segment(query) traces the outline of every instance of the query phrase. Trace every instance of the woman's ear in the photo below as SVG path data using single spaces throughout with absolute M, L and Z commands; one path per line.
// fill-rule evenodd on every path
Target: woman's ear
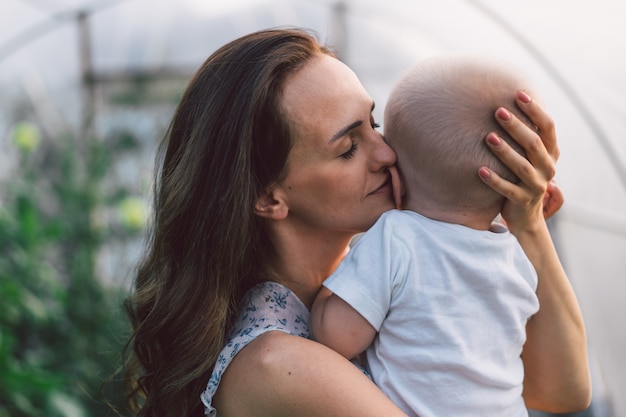
M 264 194 L 259 197 L 255 203 L 254 210 L 255 214 L 265 218 L 276 220 L 281 220 L 287 217 L 288 211 L 288 207 L 286 203 L 273 188 L 269 188 Z

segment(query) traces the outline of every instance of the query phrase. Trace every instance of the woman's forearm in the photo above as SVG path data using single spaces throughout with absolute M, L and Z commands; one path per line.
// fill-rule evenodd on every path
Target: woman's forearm
M 538 222 L 536 227 L 516 232 L 517 237 L 536 270 L 538 275 L 537 295 L 540 303 L 540 310 L 527 323 L 527 339 L 522 356 L 525 368 L 524 397 L 529 408 L 555 412 L 569 412 L 582 410 L 589 406 L 591 394 L 585 327 L 577 299 L 561 263 L 545 222 Z

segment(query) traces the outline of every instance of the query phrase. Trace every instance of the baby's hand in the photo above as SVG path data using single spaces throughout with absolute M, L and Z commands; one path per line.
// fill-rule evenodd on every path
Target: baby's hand
M 559 210 L 562 206 L 564 202 L 564 196 L 562 191 L 554 180 L 551 180 L 548 184 L 546 191 L 543 198 L 543 214 L 545 219 L 549 218 Z

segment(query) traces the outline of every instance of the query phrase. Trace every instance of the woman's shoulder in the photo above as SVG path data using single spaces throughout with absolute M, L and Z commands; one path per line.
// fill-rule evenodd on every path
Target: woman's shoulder
M 258 285 L 248 292 L 240 307 L 240 313 L 224 351 L 230 346 L 240 345 L 235 354 L 231 352 L 232 358 L 229 368 L 233 366 L 252 370 L 255 375 L 265 375 L 270 378 L 283 364 L 288 366 L 307 356 L 309 350 L 317 350 L 319 345 L 308 339 L 310 335 L 308 327 L 310 312 L 291 290 L 281 284 L 274 282 L 265 282 Z
M 315 353 L 319 353 L 319 344 L 308 339 L 300 337 L 287 333 L 279 331 L 271 331 L 263 334 L 253 340 L 232 362 L 231 367 L 240 367 L 248 370 L 256 376 L 261 376 L 261 380 L 280 378 L 287 375 L 282 373 L 281 369 L 291 369 L 295 366 L 306 366 L 310 354 Z
M 237 354 L 222 377 L 221 382 L 213 400 L 214 407 L 219 411 L 219 415 L 229 416 L 248 415 L 276 415 L 276 410 L 284 407 L 283 402 L 293 396 L 293 383 L 301 384 L 301 376 L 306 373 L 315 371 L 311 365 L 318 360 L 312 358 L 319 357 L 320 345 L 308 339 L 279 331 L 271 331 L 258 336 Z
M 392 416 L 403 415 L 359 369 L 342 356 L 325 346 L 311 340 L 280 332 L 268 332 L 255 339 L 234 359 L 224 376 L 214 399 L 215 408 L 219 410 L 218 416 L 236 417 L 253 415 L 260 416 L 307 416 L 350 415 L 373 416 L 383 415 Z
M 219 356 L 206 387 L 201 396 L 203 402 L 210 415 L 215 415 L 213 400 L 215 395 L 223 380 L 223 375 L 234 373 L 225 371 L 230 370 L 234 360 L 237 364 L 243 362 L 245 366 L 252 366 L 246 358 L 252 356 L 255 360 L 261 358 L 256 351 L 255 347 L 264 343 L 257 343 L 258 339 L 271 341 L 277 336 L 263 337 L 268 333 L 291 336 L 296 339 L 304 339 L 309 337 L 308 323 L 309 319 L 309 311 L 293 292 L 283 285 L 273 282 L 264 282 L 249 290 L 239 306 L 239 313 L 230 333 L 227 342 Z M 241 355 L 244 359 L 236 361 Z M 255 351 L 250 355 L 249 351 Z

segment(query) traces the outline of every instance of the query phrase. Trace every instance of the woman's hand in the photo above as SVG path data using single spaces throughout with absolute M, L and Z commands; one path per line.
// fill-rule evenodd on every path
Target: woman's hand
M 514 233 L 537 272 L 538 283 L 536 292 L 541 308 L 528 322 L 526 327 L 527 339 L 522 352 L 525 373 L 523 395 L 527 407 L 540 410 L 560 413 L 584 410 L 589 406 L 591 391 L 586 345 L 586 334 L 581 312 L 574 292 L 561 263 L 544 220 L 558 210 L 563 202 L 563 195 L 552 179 L 555 172 L 555 163 L 559 155 L 554 125 L 550 117 L 524 93 L 517 94 L 517 104 L 529 117 L 537 129 L 529 128 L 509 112 L 501 108 L 496 111 L 496 117 L 505 130 L 524 148 L 527 158 L 519 154 L 493 133 L 487 136 L 486 141 L 491 150 L 517 175 L 520 181 L 516 184 L 506 181 L 485 167 L 479 168 L 479 174 L 485 183 L 507 198 L 502 214 L 510 230 Z
M 557 211 L 563 203 L 563 195 L 557 185 L 551 181 L 555 174 L 555 165 L 560 153 L 557 142 L 554 123 L 548 114 L 524 92 L 519 91 L 516 100 L 519 107 L 530 119 L 535 126 L 536 130 L 529 127 L 504 108 L 499 108 L 494 115 L 501 125 L 519 144 L 525 151 L 526 157 L 522 156 L 494 133 L 487 135 L 486 142 L 490 149 L 516 174 L 520 181 L 516 184 L 503 179 L 487 167 L 480 167 L 479 175 L 486 184 L 507 198 L 502 215 L 513 232 L 522 228 L 531 227 L 535 222 L 549 217 Z

